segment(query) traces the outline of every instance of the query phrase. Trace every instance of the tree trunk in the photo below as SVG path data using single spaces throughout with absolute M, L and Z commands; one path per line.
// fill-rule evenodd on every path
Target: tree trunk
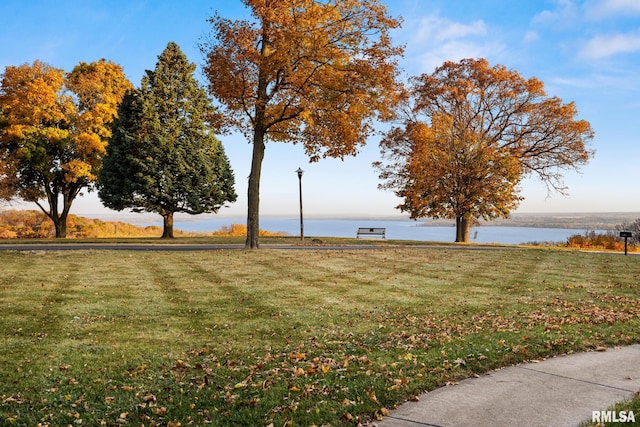
M 55 229 L 55 238 L 66 238 L 67 234 L 67 215 L 63 215 L 59 216 L 54 214 L 51 218 L 54 223 Z
M 267 129 L 265 125 L 266 121 L 266 106 L 269 101 L 267 93 L 268 81 L 268 73 L 265 69 L 263 64 L 261 64 L 258 72 L 257 93 L 257 98 L 255 108 L 252 162 L 248 188 L 248 206 L 246 248 L 257 249 L 259 246 L 259 195 L 261 168 L 265 150 L 265 136 Z M 268 55 L 269 47 L 269 29 L 270 23 L 266 19 L 262 24 L 262 37 L 261 56 L 265 59 Z
M 66 238 L 67 232 L 67 225 L 68 209 L 64 209 L 60 215 L 58 212 L 58 197 L 56 193 L 48 193 L 49 210 L 45 209 L 40 202 L 36 201 L 36 204 L 41 210 L 54 224 L 55 234 L 55 238 Z M 66 202 L 64 205 L 67 206 Z
M 71 206 L 80 189 L 70 189 L 68 193 L 63 195 L 63 208 L 62 212 L 59 216 L 58 220 L 59 222 L 59 226 L 56 226 L 56 237 L 61 238 L 67 238 L 67 221 Z
M 470 233 L 471 229 L 472 219 L 468 214 L 466 214 L 456 218 L 456 238 L 455 242 L 470 242 Z
M 259 204 L 260 196 L 259 192 L 260 186 L 261 167 L 264 156 L 265 149 L 264 140 L 264 132 L 257 127 L 254 132 L 253 153 L 251 169 L 248 188 L 248 205 L 247 228 L 247 235 L 245 245 L 246 248 L 257 249 L 259 246 Z
M 163 218 L 163 232 L 162 239 L 170 239 L 174 238 L 174 228 L 173 230 L 174 222 L 174 217 L 173 219 L 174 214 L 173 212 L 170 212 L 162 214 Z
M 73 202 L 78 195 L 83 185 L 71 186 L 62 193 L 62 212 L 59 214 L 59 189 L 52 183 L 48 182 L 46 183 L 47 191 L 47 200 L 49 204 L 49 210 L 45 209 L 43 205 L 39 201 L 35 201 L 36 204 L 45 215 L 54 222 L 55 232 L 55 238 L 67 238 L 67 220 Z

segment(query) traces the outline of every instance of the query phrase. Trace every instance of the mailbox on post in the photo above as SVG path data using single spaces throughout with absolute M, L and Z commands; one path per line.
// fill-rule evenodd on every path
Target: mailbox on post
M 620 233 L 620 237 L 625 239 L 625 255 L 627 255 L 627 242 L 629 237 L 630 239 L 633 235 L 632 232 L 626 231 L 621 231 Z

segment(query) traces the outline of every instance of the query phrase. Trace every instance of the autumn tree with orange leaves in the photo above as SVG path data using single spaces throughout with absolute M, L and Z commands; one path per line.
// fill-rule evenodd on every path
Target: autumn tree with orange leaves
M 397 66 L 396 60 L 402 53 L 402 48 L 393 45 L 389 36 L 389 30 L 399 27 L 399 21 L 388 16 L 386 9 L 378 0 L 242 0 L 252 13 L 253 21 L 231 21 L 215 15 L 210 21 L 213 27 L 211 40 L 200 47 L 207 58 L 205 73 L 210 83 L 209 90 L 223 104 L 230 125 L 242 131 L 253 145 L 252 162 L 248 188 L 247 248 L 257 248 L 259 233 L 259 192 L 261 169 L 267 141 L 302 143 L 312 163 L 324 157 L 343 158 L 348 155 L 355 155 L 373 131 L 373 121 L 378 118 L 386 120 L 392 117 L 398 99 Z
M 92 63 L 81 63 L 68 73 L 39 61 L 19 66 L 7 66 L 3 74 L 0 89 L 0 109 L 2 116 L 0 127 L 0 187 L 5 197 L 17 197 L 36 204 L 54 222 L 56 237 L 66 237 L 66 222 L 72 203 L 83 189 L 91 190 L 96 180 L 108 138 L 111 134 L 110 125 L 117 111 L 117 106 L 128 89 L 132 86 L 125 76 L 120 66 L 109 61 L 102 60 Z
M 412 218 L 448 218 L 456 220 L 456 242 L 469 242 L 471 222 L 476 218 L 490 219 L 508 216 L 521 200 L 518 184 L 525 176 L 536 176 L 546 184 L 549 190 L 565 193 L 566 189 L 562 181 L 563 171 L 585 165 L 594 153 L 585 147 L 594 135 L 588 121 L 576 119 L 577 111 L 574 103 L 564 104 L 560 98 L 546 96 L 542 82 L 535 78 L 525 79 L 516 72 L 499 65 L 491 67 L 485 59 L 467 59 L 457 63 L 447 62 L 430 75 L 425 75 L 412 79 L 410 95 L 404 104 L 404 119 L 402 124 L 391 129 L 380 143 L 383 161 L 375 164 L 380 170 L 381 187 L 392 190 L 405 201 L 397 207 L 409 213 Z

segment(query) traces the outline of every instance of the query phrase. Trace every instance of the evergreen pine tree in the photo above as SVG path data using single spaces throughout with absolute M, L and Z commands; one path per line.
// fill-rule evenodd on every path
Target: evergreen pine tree
M 154 212 L 160 214 L 164 221 L 163 238 L 173 238 L 173 217 L 176 212 L 195 214 L 216 212 L 227 202 L 235 202 L 234 176 L 222 145 L 215 136 L 211 118 L 215 116 L 214 108 L 207 94 L 194 77 L 196 66 L 188 61 L 176 43 L 170 42 L 159 57 L 154 71 L 147 71 L 141 82 L 141 88 L 129 92 L 119 107 L 118 116 L 112 127 L 113 134 L 108 146 L 100 176 L 99 197 L 107 207 L 117 210 L 129 208 L 136 212 Z

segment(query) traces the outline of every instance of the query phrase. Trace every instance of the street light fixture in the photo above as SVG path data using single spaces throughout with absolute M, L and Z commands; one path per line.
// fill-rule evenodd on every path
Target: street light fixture
M 300 240 L 304 240 L 303 214 L 302 195 L 302 176 L 304 171 L 299 167 L 296 171 L 299 179 L 299 195 L 300 217 Z

